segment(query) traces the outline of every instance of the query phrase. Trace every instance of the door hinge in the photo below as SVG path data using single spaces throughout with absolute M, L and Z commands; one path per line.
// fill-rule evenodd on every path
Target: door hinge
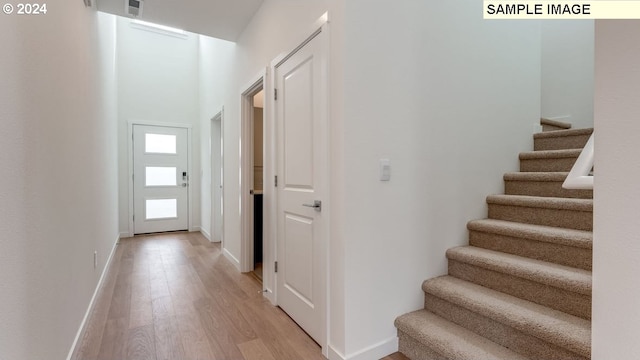
M 274 89 L 274 100 L 277 100 L 277 89 Z
M 278 185 L 278 179 L 277 174 L 274 178 L 274 186 L 277 187 Z
M 135 215 L 132 216 L 134 217 L 132 217 L 134 222 L 135 222 Z
M 279 272 L 278 271 L 278 263 L 279 262 L 275 261 L 274 266 L 275 273 Z

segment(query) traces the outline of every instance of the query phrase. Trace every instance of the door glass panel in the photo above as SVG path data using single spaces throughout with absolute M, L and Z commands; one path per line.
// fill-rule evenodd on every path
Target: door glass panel
M 153 167 L 147 166 L 146 168 L 145 186 L 177 186 L 177 177 L 176 175 L 177 171 L 177 167 Z
M 177 218 L 177 199 L 146 199 L 146 219 L 154 219 L 173 218 Z
M 176 136 L 174 135 L 155 134 L 149 133 L 145 133 L 145 152 L 148 153 L 176 154 Z

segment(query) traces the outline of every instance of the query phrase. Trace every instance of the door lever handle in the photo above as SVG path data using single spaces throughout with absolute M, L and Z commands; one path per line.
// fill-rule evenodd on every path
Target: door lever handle
M 322 202 L 319 200 L 314 200 L 314 203 L 312 204 L 302 204 L 302 206 L 314 208 L 314 210 L 320 212 L 322 208 Z

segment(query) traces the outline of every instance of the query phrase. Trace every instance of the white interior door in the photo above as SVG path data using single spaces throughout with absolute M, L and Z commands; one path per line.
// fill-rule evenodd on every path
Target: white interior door
M 277 92 L 276 111 L 278 170 L 277 259 L 278 263 L 277 282 L 277 304 L 294 319 L 306 332 L 320 344 L 324 344 L 326 288 L 326 259 L 328 224 L 327 211 L 320 206 L 326 205 L 328 178 L 326 95 L 326 63 L 323 57 L 323 45 L 320 33 L 285 61 L 276 67 L 274 73 Z
M 184 128 L 138 125 L 133 125 L 133 136 L 134 230 L 135 234 L 182 230 L 188 230 L 188 130 Z

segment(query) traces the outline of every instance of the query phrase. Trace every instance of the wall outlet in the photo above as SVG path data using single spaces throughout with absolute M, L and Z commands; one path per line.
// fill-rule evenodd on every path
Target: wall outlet
M 98 264 L 98 255 L 97 251 L 94 251 L 94 258 L 93 256 L 94 262 L 94 269 L 96 269 Z

